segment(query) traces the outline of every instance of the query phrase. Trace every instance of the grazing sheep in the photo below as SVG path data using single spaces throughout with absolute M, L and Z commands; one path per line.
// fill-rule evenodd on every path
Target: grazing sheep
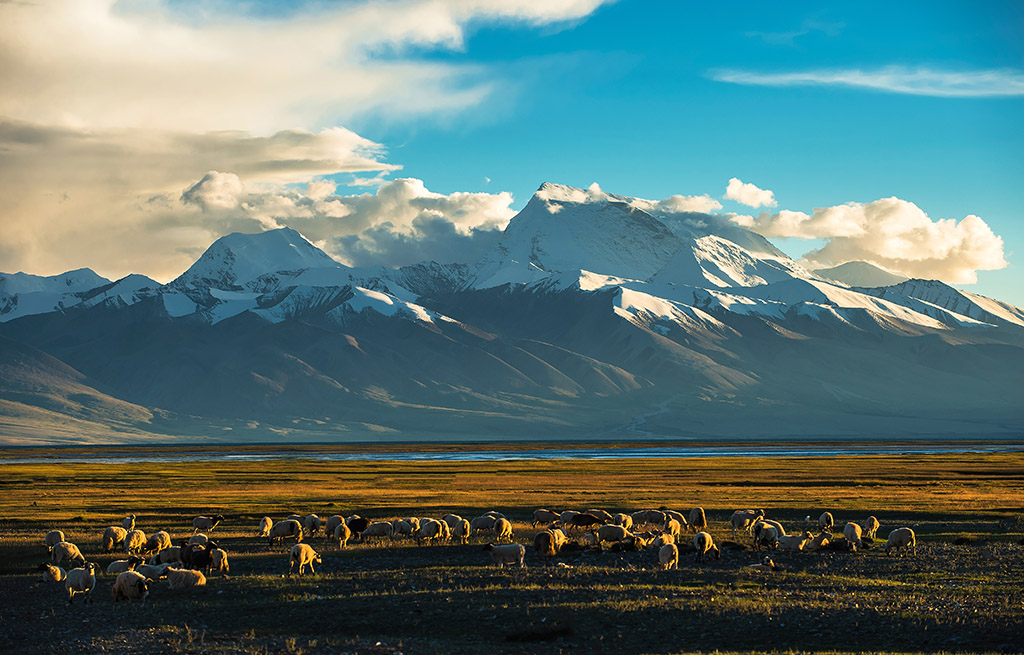
M 130 570 L 119 574 L 114 583 L 111 592 L 114 602 L 118 602 L 123 599 L 128 601 L 143 600 L 148 596 L 149 591 L 146 577 L 138 572 Z
M 420 546 L 425 541 L 438 540 L 443 539 L 447 528 L 447 524 L 433 519 L 425 519 L 420 524 L 411 534 Z
M 581 512 L 573 510 L 564 510 L 559 516 L 558 522 L 564 527 L 568 528 L 572 523 L 573 518 Z
M 73 597 L 77 594 L 84 594 L 86 603 L 91 602 L 91 593 L 96 585 L 96 575 L 97 564 L 91 563 L 84 563 L 83 567 L 73 569 L 67 572 L 65 583 L 65 588 L 68 599 L 67 601 L 69 605 L 73 603 Z
M 159 531 L 149 536 L 144 547 L 144 552 L 157 552 L 171 547 L 172 543 L 170 535 L 165 531 Z
M 672 519 L 677 520 L 680 524 L 681 527 L 685 530 L 688 525 L 687 519 L 680 511 L 666 509 L 662 510 L 666 516 L 666 521 Z
M 665 570 L 678 569 L 679 548 L 673 543 L 671 544 L 667 544 L 661 547 L 658 553 L 660 567 Z
M 116 560 L 110 563 L 106 569 L 106 574 L 118 574 L 134 570 L 140 565 L 145 563 L 142 558 L 136 556 L 132 556 L 124 560 Z
M 135 528 L 136 522 L 136 514 L 129 514 L 123 519 L 122 524 L 123 529 L 128 533 L 132 532 Z
M 203 545 L 208 543 L 209 539 L 207 535 L 200 533 L 195 534 L 187 540 L 186 545 Z
M 637 528 L 647 523 L 646 518 L 646 514 L 647 510 L 638 510 L 640 511 L 633 512 L 630 516 L 631 521 L 633 526 Z
M 361 535 L 363 539 L 370 537 L 385 538 L 393 539 L 394 534 L 392 525 L 388 522 L 373 522 L 368 525 Z
M 128 533 L 124 528 L 117 526 L 110 526 L 105 529 L 101 542 L 103 552 L 108 553 L 114 550 L 115 548 L 123 545 Z
M 206 585 L 206 577 L 201 571 L 195 570 L 167 567 L 166 571 L 169 589 L 174 590 Z
M 489 543 L 483 547 L 483 550 L 490 552 L 492 558 L 499 568 L 504 568 L 506 564 L 510 565 L 517 564 L 521 569 L 524 565 L 525 547 L 520 544 L 515 544 L 497 545 Z
M 49 553 L 51 552 L 54 546 L 59 543 L 65 541 L 65 536 L 63 532 L 59 530 L 53 530 L 46 533 L 44 540 Z
M 303 530 L 301 525 L 297 520 L 289 519 L 274 524 L 268 534 L 269 546 L 273 548 L 275 540 L 282 543 L 287 538 L 295 538 L 299 544 L 303 537 Z
M 182 564 L 187 568 L 197 570 L 202 570 L 207 573 L 213 564 L 213 551 L 218 548 L 215 542 L 210 541 L 202 545 L 192 545 L 183 547 L 181 553 Z
M 599 541 L 604 542 L 619 542 L 629 537 L 633 536 L 628 529 L 621 525 L 607 524 L 599 527 L 596 532 Z
M 693 543 L 696 550 L 696 559 L 697 563 L 703 563 L 708 552 L 713 552 L 716 559 L 720 559 L 720 551 L 714 543 L 712 536 L 708 533 L 703 531 L 697 533 L 694 537 Z
M 69 564 L 79 561 L 84 565 L 86 560 L 76 545 L 70 542 L 60 542 L 53 547 L 51 554 L 51 558 L 54 563 L 58 565 L 65 561 Z
M 852 522 L 848 522 L 845 526 L 843 532 L 845 538 L 851 545 L 854 552 L 857 550 L 863 549 L 862 534 L 862 529 L 859 524 Z
M 177 562 L 181 561 L 181 546 L 172 546 L 172 547 L 161 550 L 151 557 L 148 564 L 155 565 Z
M 270 531 L 273 526 L 273 520 L 268 516 L 266 516 L 261 519 L 258 530 L 257 537 L 265 537 L 269 536 Z
M 684 524 L 694 532 L 704 531 L 707 527 L 706 515 L 704 509 L 700 507 L 696 507 L 690 510 L 688 525 Z
M 596 534 L 592 533 L 588 533 L 581 536 L 579 542 L 581 546 L 588 547 L 598 546 L 600 542 Z
M 441 520 L 448 525 L 450 530 L 454 530 L 456 524 L 457 524 L 464 519 L 460 516 L 455 514 L 450 513 L 443 516 Z
M 343 521 L 334 527 L 333 536 L 337 540 L 339 548 L 345 548 L 352 535 L 352 532 L 348 526 Z
M 344 517 L 337 515 L 333 515 L 326 520 L 324 527 L 324 533 L 325 539 L 331 538 L 334 534 L 338 525 L 345 522 Z
M 467 544 L 472 533 L 472 530 L 469 521 L 465 519 L 462 519 L 451 527 L 451 534 L 463 544 Z
M 535 526 L 542 523 L 551 523 L 559 520 L 559 514 L 550 510 L 544 509 L 538 509 L 533 512 L 533 518 L 532 525 Z
M 210 553 L 211 559 L 210 569 L 214 571 L 218 571 L 226 575 L 230 572 L 227 552 L 220 548 L 213 548 Z
M 609 523 L 613 518 L 611 514 L 604 510 L 598 509 L 588 509 L 585 513 L 598 517 L 603 523 Z
M 785 536 L 787 533 L 783 526 L 777 521 L 769 519 L 762 519 L 764 518 L 756 520 L 750 531 L 756 536 L 758 532 L 766 526 L 770 526 L 775 528 L 779 536 Z
M 493 529 L 495 533 L 496 539 L 499 543 L 503 540 L 506 540 L 510 542 L 513 540 L 513 531 L 511 522 L 507 519 L 503 518 L 499 518 L 495 522 Z
M 556 549 L 560 552 L 563 547 L 568 543 L 568 538 L 566 534 L 559 528 L 549 528 L 548 532 L 551 532 L 555 540 L 555 545 Z
M 875 516 L 869 516 L 868 518 L 858 523 L 863 528 L 863 536 L 871 539 L 875 538 L 877 531 L 880 527 L 880 523 Z
M 811 532 L 806 531 L 801 535 L 780 535 L 778 538 L 778 549 L 783 550 L 802 551 L 813 540 L 814 536 Z
M 38 569 L 41 573 L 42 581 L 47 582 L 61 582 L 65 580 L 67 576 L 66 571 L 61 567 L 48 563 L 43 563 L 38 566 Z
M 147 542 L 146 534 L 140 530 L 133 530 L 128 532 L 124 542 L 124 551 L 128 554 L 142 552 L 144 549 Z
M 805 550 L 814 551 L 822 549 L 827 547 L 831 540 L 831 532 L 822 532 L 811 541 L 805 548 Z
M 833 516 L 830 512 L 826 511 L 819 516 L 818 523 L 819 529 L 830 532 L 834 529 L 834 520 Z
M 497 518 L 486 514 L 472 519 L 471 524 L 471 528 L 473 532 L 489 531 L 493 530 Z
M 676 544 L 676 540 L 674 536 L 668 533 L 660 532 L 653 535 L 654 536 L 647 541 L 647 548 L 653 550 L 659 550 L 664 546 L 670 544 Z
M 916 556 L 916 536 L 914 532 L 911 528 L 904 527 L 898 528 L 890 532 L 885 548 L 886 555 L 889 555 L 891 550 L 898 550 L 901 558 L 908 547 L 912 549 L 912 554 Z
M 211 532 L 220 523 L 224 520 L 224 516 L 218 515 L 213 517 L 205 516 L 198 516 L 193 519 L 192 524 L 195 532 L 197 533 L 201 531 L 206 532 Z
M 664 524 L 663 528 L 664 532 L 672 536 L 674 539 L 682 534 L 684 527 L 677 519 L 670 519 Z
M 293 567 L 298 563 L 298 574 L 303 576 L 303 568 L 308 565 L 311 573 L 315 574 L 314 563 L 320 564 L 322 561 L 320 554 L 316 553 L 308 544 L 297 544 L 291 549 L 289 564 L 289 576 Z
M 549 530 L 545 530 L 535 535 L 534 542 L 534 547 L 539 557 L 544 558 L 555 557 L 558 553 L 559 549 L 556 543 L 555 535 Z
M 775 526 L 767 524 L 763 524 L 757 531 L 754 538 L 754 542 L 753 546 L 755 551 L 760 551 L 762 546 L 774 549 L 778 546 L 778 541 L 781 536 Z
M 644 518 L 643 523 L 653 525 L 662 525 L 667 521 L 667 516 L 665 512 L 658 510 L 650 509 L 643 512 Z M 634 524 L 637 524 L 636 519 L 636 515 L 634 515 Z
M 391 523 L 393 530 L 393 534 L 396 538 L 400 536 L 411 536 L 416 528 L 414 525 L 407 520 L 401 519 L 393 519 Z
M 567 529 L 578 528 L 576 529 L 587 528 L 598 525 L 601 525 L 605 522 L 599 517 L 589 513 L 579 513 L 572 517 L 571 522 Z
M 370 524 L 370 521 L 357 515 L 354 515 L 346 519 L 346 525 L 350 528 L 352 535 L 358 539 Z
M 611 522 L 613 524 L 621 526 L 628 530 L 632 529 L 633 525 L 633 521 L 631 516 L 623 513 L 619 513 L 614 515 Z
M 732 533 L 735 538 L 736 529 L 742 529 L 749 532 L 754 524 L 757 520 L 763 518 L 765 514 L 764 510 L 736 510 L 732 515 L 730 520 L 732 527 Z
M 310 514 L 305 517 L 302 522 L 305 534 L 307 534 L 311 536 L 321 530 L 323 524 L 320 518 L 315 514 Z
M 300 514 L 292 513 L 287 516 L 284 520 L 295 520 L 302 524 L 305 518 Z
M 493 516 L 496 519 L 507 518 L 503 513 L 493 510 L 492 510 L 485 513 L 487 515 Z
M 135 571 L 146 577 L 147 580 L 156 581 L 167 577 L 167 570 L 171 564 L 151 565 L 153 564 L 144 564 L 137 567 Z

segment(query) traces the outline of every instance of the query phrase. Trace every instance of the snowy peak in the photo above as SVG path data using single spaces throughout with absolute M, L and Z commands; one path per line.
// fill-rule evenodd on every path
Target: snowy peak
M 907 281 L 908 277 L 888 271 L 868 262 L 862 261 L 851 261 L 831 268 L 821 269 L 816 269 L 814 273 L 829 280 L 841 282 L 850 286 L 870 288 L 890 286 Z
M 1024 310 L 1015 306 L 972 293 L 956 289 L 942 282 L 935 280 L 912 279 L 889 287 L 859 289 L 863 293 L 908 306 L 950 325 L 961 325 L 967 323 L 980 323 L 992 325 L 1004 325 L 1009 324 L 1024 327 Z
M 86 291 L 111 282 L 88 268 L 83 268 L 52 276 L 40 276 L 17 272 L 13 274 L 0 273 L 0 296 L 43 292 L 57 294 L 74 293 Z
M 168 285 L 176 289 L 210 288 L 231 291 L 251 290 L 252 284 L 262 277 L 283 271 L 297 271 L 302 269 L 324 267 L 338 268 L 342 266 L 291 228 L 283 228 L 256 234 L 232 233 L 215 241 L 199 259 L 181 276 Z

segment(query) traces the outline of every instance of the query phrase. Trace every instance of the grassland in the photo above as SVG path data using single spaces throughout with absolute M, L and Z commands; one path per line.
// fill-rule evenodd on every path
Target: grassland
M 322 462 L 299 458 L 266 461 L 139 464 L 0 463 L 0 632 L 18 652 L 485 653 L 864 652 L 1023 652 L 1024 644 L 1024 456 L 1016 454 L 887 457 L 477 462 Z M 316 576 L 286 578 L 288 546 L 273 548 L 253 535 L 260 516 L 282 517 L 291 512 L 377 517 L 462 515 L 468 517 L 496 508 L 512 517 L 518 543 L 529 543 L 535 531 L 527 521 L 534 507 L 623 510 L 662 506 L 683 509 L 703 505 L 717 541 L 732 540 L 726 521 L 734 508 L 763 507 L 793 532 L 805 528 L 804 518 L 828 509 L 841 521 L 878 516 L 883 535 L 896 526 L 913 526 L 919 537 L 918 556 L 887 558 L 877 548 L 861 553 L 777 553 L 780 570 L 766 575 L 743 570 L 758 557 L 747 549 L 725 549 L 722 559 L 700 567 L 684 555 L 678 572 L 655 570 L 656 553 L 578 552 L 545 566 L 529 551 L 525 570 L 496 570 L 476 540 L 469 545 L 355 544 L 342 551 L 316 537 L 310 541 L 325 559 Z M 65 607 L 59 586 L 36 584 L 35 565 L 47 558 L 41 535 L 58 527 L 101 567 L 120 556 L 99 553 L 99 534 L 130 512 L 147 533 L 166 528 L 175 538 L 189 535 L 192 515 L 223 514 L 228 518 L 213 536 L 232 555 L 230 576 L 212 576 L 206 588 L 171 593 L 161 581 L 145 603 L 114 605 L 109 596 L 111 576 L 102 576 L 93 604 Z

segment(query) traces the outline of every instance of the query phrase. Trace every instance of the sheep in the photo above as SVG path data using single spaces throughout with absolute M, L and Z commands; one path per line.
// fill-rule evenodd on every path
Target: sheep
M 693 542 L 697 552 L 696 559 L 697 563 L 703 563 L 708 552 L 713 552 L 716 559 L 720 559 L 720 550 L 714 543 L 712 536 L 708 533 L 703 531 L 697 533 L 694 537 Z
M 154 553 L 171 547 L 172 543 L 170 535 L 165 531 L 159 531 L 149 536 L 144 547 L 144 552 L 152 552 Z
M 663 525 L 663 530 L 674 538 L 679 537 L 682 533 L 684 528 L 678 520 L 674 519 L 670 519 Z
M 759 551 L 762 545 L 770 548 L 777 548 L 780 535 L 778 530 L 775 526 L 768 524 L 763 524 L 757 531 L 754 538 L 754 550 Z
M 863 530 L 863 536 L 871 539 L 875 538 L 877 531 L 880 527 L 880 523 L 875 516 L 869 516 L 868 518 L 860 522 L 859 523 Z
M 304 518 L 302 523 L 305 533 L 311 536 L 321 530 L 323 524 L 320 518 L 315 514 L 309 514 Z
M 293 567 L 298 563 L 298 574 L 303 576 L 303 568 L 308 565 L 311 573 L 315 574 L 314 563 L 320 564 L 322 561 L 320 554 L 316 553 L 308 544 L 297 544 L 291 549 L 289 564 L 289 576 Z
M 269 516 L 265 516 L 261 519 L 258 530 L 257 537 L 265 537 L 269 536 L 270 531 L 273 526 L 273 521 Z
M 368 525 L 362 533 L 361 537 L 364 539 L 368 537 L 386 537 L 393 540 L 394 533 L 392 525 L 387 522 L 373 522 Z
M 556 512 L 545 509 L 538 509 L 533 512 L 532 526 L 537 526 L 538 524 L 545 523 L 549 524 L 558 520 L 560 515 Z
M 450 513 L 443 516 L 441 520 L 447 524 L 452 531 L 458 523 L 464 519 L 460 516 L 455 514 Z
M 493 529 L 496 535 L 496 539 L 499 543 L 503 540 L 507 540 L 511 542 L 513 538 L 513 531 L 511 522 L 507 519 L 503 518 L 498 518 L 495 522 Z
M 186 545 L 204 545 L 209 542 L 209 537 L 206 535 L 201 533 L 197 533 L 192 536 L 187 540 Z
M 581 512 L 573 510 L 564 510 L 559 516 L 558 522 L 564 527 L 570 526 L 574 517 Z
M 146 534 L 140 530 L 133 530 L 128 532 L 124 541 L 124 552 L 127 554 L 142 552 L 147 542 Z
M 135 571 L 146 577 L 147 580 L 156 581 L 167 577 L 167 570 L 170 566 L 170 564 L 162 564 L 158 565 L 144 564 L 137 567 Z
M 666 544 L 660 548 L 658 554 L 660 567 L 665 570 L 678 569 L 679 548 L 674 544 Z
M 579 541 L 580 545 L 586 547 L 599 546 L 600 542 L 596 534 L 592 533 L 587 533 L 582 536 Z
M 132 532 L 135 528 L 136 522 L 136 514 L 129 514 L 123 519 L 122 524 L 123 529 L 128 533 Z
M 822 532 L 811 541 L 805 548 L 805 550 L 814 551 L 827 547 L 831 540 L 831 532 Z
M 148 589 L 147 578 L 143 575 L 134 571 L 127 571 L 119 574 L 114 583 L 111 592 L 114 602 L 118 602 L 123 599 L 128 601 L 139 600 L 144 600 L 148 595 L 149 591 Z
M 508 518 L 502 513 L 494 510 L 492 510 L 485 513 L 485 514 L 493 517 L 496 519 Z
M 85 598 L 85 603 L 91 602 L 91 593 L 96 585 L 96 575 L 97 564 L 89 562 L 83 564 L 83 567 L 73 569 L 67 572 L 65 580 L 65 590 L 67 594 L 67 602 L 69 605 L 73 603 L 73 597 L 77 594 L 83 594 Z
M 751 533 L 756 537 L 759 531 L 766 526 L 770 526 L 775 528 L 779 536 L 785 536 L 787 533 L 783 526 L 777 521 L 761 518 L 756 521 L 751 528 Z
M 690 511 L 688 524 L 683 524 L 694 532 L 704 531 L 707 527 L 707 521 L 704 509 L 700 507 L 695 507 Z
M 662 532 L 654 535 L 647 543 L 646 547 L 655 550 L 659 549 L 664 546 L 670 544 L 675 544 L 676 540 L 673 535 Z
M 181 556 L 182 546 L 172 546 L 172 547 L 160 550 L 149 559 L 149 564 L 154 565 L 177 562 L 181 561 Z
M 663 525 L 667 519 L 665 512 L 658 510 L 650 509 L 642 512 L 643 516 L 642 524 Z M 636 514 L 633 515 L 635 525 L 640 525 L 636 520 Z
M 525 547 L 520 544 L 514 544 L 496 545 L 488 542 L 483 548 L 484 551 L 490 552 L 492 558 L 499 568 L 504 568 L 506 564 L 510 565 L 517 564 L 520 568 L 524 567 Z
M 536 534 L 534 538 L 534 548 L 540 558 L 546 558 L 552 557 L 558 554 L 559 548 L 557 547 L 555 538 L 553 534 L 549 529 Z
M 66 571 L 61 567 L 48 563 L 43 563 L 38 566 L 38 569 L 41 573 L 42 582 L 61 582 L 65 580 L 67 576 Z
M 666 516 L 666 521 L 672 519 L 678 521 L 683 529 L 686 529 L 688 525 L 687 519 L 681 512 L 674 510 L 665 509 L 663 511 Z
M 604 542 L 619 542 L 629 537 L 633 536 L 628 529 L 623 526 L 611 524 L 607 524 L 599 527 L 596 532 L 599 541 Z
M 471 528 L 473 532 L 488 531 L 492 530 L 497 519 L 490 515 L 485 514 L 472 519 L 471 524 Z
M 772 559 L 766 555 L 760 563 L 745 566 L 744 568 L 748 570 L 762 571 L 763 572 L 774 570 L 776 566 Z
M 913 530 L 907 527 L 898 528 L 890 532 L 885 548 L 885 552 L 888 557 L 891 550 L 898 550 L 901 558 L 908 547 L 912 549 L 912 554 L 916 556 L 916 536 Z
M 603 523 L 609 523 L 613 518 L 611 514 L 604 510 L 598 509 L 588 509 L 585 513 L 598 517 Z
M 107 566 L 106 571 L 107 574 L 119 574 L 136 569 L 139 565 L 144 564 L 144 560 L 141 558 L 136 556 L 132 556 L 124 560 L 116 560 L 112 562 Z
M 631 516 L 623 513 L 619 513 L 613 516 L 611 523 L 617 525 L 624 527 L 626 530 L 630 530 L 633 526 L 633 521 Z
M 749 533 L 755 522 L 765 516 L 764 510 L 736 510 L 732 515 L 730 520 L 732 527 L 733 538 L 737 529 L 743 529 Z
M 74 544 L 70 542 L 60 542 L 53 547 L 51 554 L 51 558 L 54 563 L 59 565 L 66 560 L 70 564 L 79 561 L 84 565 L 86 561 L 78 547 Z
M 350 529 L 353 536 L 360 539 L 362 534 L 370 524 L 370 521 L 357 515 L 354 515 L 346 519 L 346 524 Z
M 646 515 L 647 510 L 640 510 L 629 515 L 633 525 L 638 528 L 642 525 L 647 524 Z
M 843 532 L 844 536 L 851 545 L 854 552 L 863 548 L 862 535 L 862 529 L 859 524 L 852 522 L 848 522 L 845 526 Z
M 424 519 L 412 534 L 413 537 L 419 545 L 426 541 L 443 539 L 447 528 L 447 524 L 433 519 Z
M 820 530 L 831 532 L 834 527 L 834 520 L 833 516 L 830 512 L 826 511 L 821 514 L 818 520 L 818 525 Z
M 213 551 L 218 548 L 216 543 L 211 541 L 201 545 L 194 545 L 183 547 L 181 553 L 182 564 L 187 568 L 196 570 L 201 569 L 208 573 L 210 568 L 213 564 Z
M 292 513 L 287 516 L 284 520 L 295 520 L 302 524 L 305 518 L 301 515 L 296 513 Z
M 226 575 L 230 572 L 227 552 L 220 548 L 214 548 L 210 551 L 211 559 L 210 569 L 221 572 Z
M 412 536 L 413 534 L 420 526 L 415 525 L 408 520 L 396 519 L 391 522 L 395 537 L 402 536 Z M 433 521 L 433 519 L 429 519 L 428 520 Z
M 589 513 L 579 513 L 572 517 L 571 521 L 568 527 L 569 529 L 576 528 L 588 528 L 594 526 L 601 525 L 605 522 L 599 517 Z
M 105 529 L 101 542 L 102 547 L 104 552 L 108 553 L 114 550 L 115 548 L 123 545 L 128 533 L 124 528 L 117 526 L 110 526 Z
M 298 544 L 302 542 L 303 534 L 303 528 L 297 520 L 291 519 L 278 522 L 273 525 L 268 534 L 269 547 L 273 548 L 275 540 L 283 543 L 285 538 L 295 538 Z
M 48 552 L 52 552 L 54 546 L 59 543 L 65 541 L 65 536 L 63 532 L 59 530 L 52 530 L 47 533 L 44 538 L 44 541 L 47 548 Z
M 778 537 L 778 549 L 783 550 L 802 551 L 814 538 L 813 533 L 806 531 L 801 535 L 782 535 Z
M 324 524 L 324 536 L 325 540 L 332 538 L 338 525 L 345 522 L 344 517 L 338 515 L 334 515 L 329 517 Z
M 333 531 L 333 538 L 338 542 L 338 548 L 345 548 L 349 540 L 352 536 L 352 532 L 348 526 L 342 521 L 336 525 Z
M 469 521 L 465 519 L 461 519 L 458 523 L 451 527 L 451 534 L 463 544 L 467 544 L 472 533 L 472 530 Z
M 174 590 L 206 585 L 206 577 L 201 571 L 168 567 L 166 571 L 169 589 Z
M 215 527 L 224 520 L 225 516 L 218 515 L 213 517 L 205 516 L 198 516 L 193 519 L 192 523 L 195 534 L 201 531 L 208 532 L 212 532 Z

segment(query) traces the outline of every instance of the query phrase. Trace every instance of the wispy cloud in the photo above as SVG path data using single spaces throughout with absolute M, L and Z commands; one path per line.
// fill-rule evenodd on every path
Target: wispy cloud
M 832 37 L 837 36 L 845 25 L 841 23 L 817 21 L 808 19 L 803 22 L 800 30 L 768 32 L 762 31 L 746 31 L 745 36 L 759 39 L 770 45 L 777 45 L 794 46 L 797 38 L 816 32 Z
M 767 73 L 729 69 L 712 70 L 708 76 L 717 81 L 752 86 L 786 87 L 805 86 L 839 86 L 905 94 L 940 97 L 958 97 L 962 98 L 1024 96 L 1024 71 L 1006 68 L 963 71 L 956 71 L 898 66 L 890 66 L 878 69 L 821 69 L 804 71 Z

